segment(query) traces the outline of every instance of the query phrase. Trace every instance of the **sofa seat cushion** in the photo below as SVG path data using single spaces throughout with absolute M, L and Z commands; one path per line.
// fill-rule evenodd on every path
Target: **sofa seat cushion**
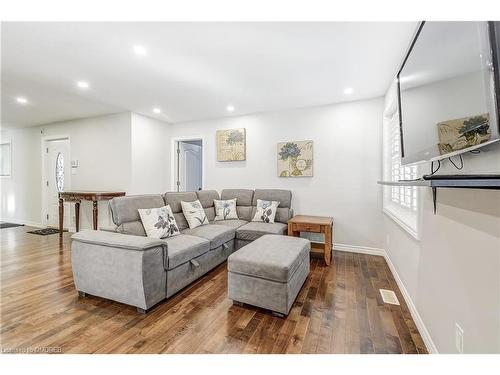
M 245 246 L 228 257 L 228 271 L 234 273 L 270 280 L 283 283 L 288 282 L 300 265 L 308 258 L 310 250 L 310 241 L 302 238 L 286 236 L 264 235 L 257 240 Z
M 200 237 L 210 241 L 210 249 L 215 249 L 219 247 L 223 244 L 235 238 L 235 229 L 230 227 L 216 224 L 211 224 L 207 225 L 203 225 L 192 229 L 187 229 L 181 232 L 184 234 Z
M 286 234 L 287 228 L 286 224 L 276 222 L 274 223 L 255 222 L 251 222 L 240 227 L 236 231 L 236 237 L 237 239 L 253 241 L 257 239 L 266 234 L 271 234 L 282 235 Z
M 199 237 L 183 234 L 163 239 L 162 241 L 166 242 L 168 247 L 168 271 L 195 258 L 209 251 L 210 249 L 210 242 L 207 240 Z
M 213 222 L 213 224 L 211 222 L 211 225 L 219 225 L 225 226 L 236 229 L 244 225 L 248 224 L 248 221 L 244 220 L 236 219 L 228 219 L 230 220 L 225 220 Z

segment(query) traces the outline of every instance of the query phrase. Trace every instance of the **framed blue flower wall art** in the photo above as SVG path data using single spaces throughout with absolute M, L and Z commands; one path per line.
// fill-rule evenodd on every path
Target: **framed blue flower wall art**
M 306 141 L 294 141 L 277 143 L 277 169 L 279 177 L 313 177 L 313 140 L 308 140 Z

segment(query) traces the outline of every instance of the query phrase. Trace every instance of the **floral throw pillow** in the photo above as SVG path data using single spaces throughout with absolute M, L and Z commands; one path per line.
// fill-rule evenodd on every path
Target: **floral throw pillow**
M 237 199 L 235 198 L 228 200 L 214 200 L 215 210 L 215 217 L 214 221 L 228 220 L 233 219 L 238 219 L 236 207 L 236 203 Z
M 204 210 L 200 201 L 197 200 L 192 202 L 187 202 L 181 201 L 182 210 L 185 217 L 188 223 L 190 229 L 192 229 L 202 225 L 209 224 L 209 221 Z
M 138 209 L 139 214 L 147 236 L 153 238 L 165 238 L 174 236 L 180 234 L 175 218 L 169 205 L 160 208 L 142 209 Z
M 275 201 L 269 201 L 257 199 L 257 203 L 256 212 L 252 220 L 252 221 L 257 222 L 273 223 L 276 215 L 277 209 L 280 203 L 281 202 Z

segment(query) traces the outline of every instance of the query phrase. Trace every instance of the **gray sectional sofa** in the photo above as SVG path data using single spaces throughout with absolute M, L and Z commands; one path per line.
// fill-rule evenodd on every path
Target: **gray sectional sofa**
M 82 231 L 72 235 L 72 265 L 75 285 L 80 295 L 91 294 L 135 306 L 143 313 L 162 300 L 171 296 L 226 260 L 230 254 L 254 240 L 266 234 L 283 235 L 287 233 L 287 222 L 293 215 L 291 204 L 292 193 L 287 190 L 262 190 L 226 189 L 219 193 L 213 190 L 205 190 L 194 192 L 168 192 L 163 195 L 142 195 L 119 197 L 109 201 L 113 221 L 116 227 L 113 231 Z M 158 240 L 146 237 L 137 209 L 161 207 L 169 203 L 182 234 L 172 237 Z M 202 204 L 211 224 L 190 229 L 182 212 L 181 201 L 191 202 L 198 199 Z M 274 224 L 251 222 L 256 210 L 257 199 L 280 201 Z M 219 221 L 213 221 L 215 217 L 214 199 L 232 199 L 237 197 L 237 211 L 239 219 Z

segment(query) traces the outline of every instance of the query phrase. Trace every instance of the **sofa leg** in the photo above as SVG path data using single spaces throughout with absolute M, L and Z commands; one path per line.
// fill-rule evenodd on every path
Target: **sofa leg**
M 79 297 L 83 298 L 86 297 L 86 293 L 82 291 L 78 291 L 78 293 Z
M 242 307 L 245 305 L 241 302 L 233 300 L 233 305 L 241 307 Z
M 278 312 L 272 311 L 272 315 L 276 317 L 283 318 L 287 317 L 285 315 L 285 314 L 280 313 Z
M 145 314 L 149 311 L 146 309 L 142 309 L 144 308 L 137 307 L 137 312 L 141 314 Z

